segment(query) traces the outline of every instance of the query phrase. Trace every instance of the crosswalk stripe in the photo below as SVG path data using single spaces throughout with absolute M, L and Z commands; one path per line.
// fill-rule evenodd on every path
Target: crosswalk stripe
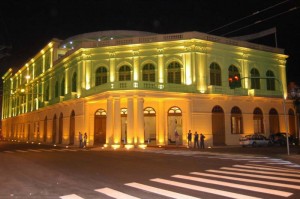
M 15 153 L 12 151 L 2 151 L 5 153 Z
M 28 151 L 35 152 L 41 152 L 43 151 L 31 149 L 28 149 Z
M 70 195 L 60 196 L 61 199 L 85 199 L 81 197 L 76 195 L 77 194 L 72 194 Z
M 281 173 L 273 172 L 261 171 L 253 170 L 241 169 L 226 167 L 221 167 L 221 169 L 228 170 L 237 171 L 249 173 L 254 173 L 258 174 L 256 173 L 265 174 L 275 175 L 282 176 L 296 177 L 300 177 L 300 175 L 295 174 Z
M 248 166 L 255 166 L 256 168 L 259 167 L 268 168 L 281 169 L 286 172 L 288 171 L 294 173 L 300 173 L 300 170 L 296 169 L 289 168 L 277 167 L 267 165 L 255 164 L 245 164 Z
M 25 153 L 29 151 L 27 151 L 21 150 L 17 150 L 15 151 Z
M 238 194 L 233 192 L 231 192 L 215 189 L 204 187 L 179 182 L 168 180 L 157 178 L 149 180 L 153 181 L 169 185 L 185 188 L 193 190 L 205 192 L 217 195 L 219 195 L 231 198 L 240 199 L 259 199 L 256 197 L 254 197 L 242 194 Z
M 148 186 L 143 184 L 132 182 L 134 183 L 129 183 L 125 184 L 125 185 L 139 189 L 150 192 L 160 195 L 162 195 L 170 198 L 181 199 L 198 199 L 195 197 L 190 196 L 183 194 L 177 193 L 175 192 L 162 189 L 150 186 Z
M 52 149 L 40 149 L 41 151 L 48 152 L 53 152 Z
M 101 189 L 96 189 L 95 191 L 99 192 L 100 193 L 104 194 L 110 197 L 117 199 L 139 199 L 139 198 L 123 193 L 113 189 L 107 188 L 103 188 Z
M 234 183 L 227 182 L 215 180 L 206 179 L 204 178 L 194 177 L 182 175 L 173 175 L 172 177 L 188 180 L 205 183 L 211 184 L 224 186 L 233 188 L 246 190 L 256 192 L 275 195 L 284 197 L 288 197 L 292 195 L 294 193 L 287 192 L 264 188 L 254 186 L 242 185 Z
M 231 172 L 227 171 L 213 170 L 205 170 L 208 172 L 220 173 L 224 174 L 235 175 L 251 177 L 267 179 L 278 180 L 282 181 L 295 182 L 299 183 L 300 181 L 299 179 L 295 179 L 280 177 L 276 177 L 263 175 L 259 175 L 243 173 Z
M 227 176 L 221 175 L 217 175 L 204 173 L 198 172 L 191 172 L 190 174 L 203 176 L 219 178 L 238 181 L 245 182 L 247 182 L 266 185 L 272 186 L 281 187 L 287 188 L 300 190 L 300 186 L 296 185 L 286 184 L 273 182 L 267 181 L 262 181 L 255 179 L 256 180 L 251 179 L 239 178 Z
M 284 169 L 275 168 L 259 167 L 255 166 L 239 165 L 233 165 L 233 167 L 245 168 L 259 170 L 275 171 L 277 171 L 289 173 L 295 173 L 295 171 L 291 171 Z

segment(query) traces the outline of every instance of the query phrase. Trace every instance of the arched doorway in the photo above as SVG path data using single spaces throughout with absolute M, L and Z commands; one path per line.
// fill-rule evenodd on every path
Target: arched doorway
M 296 119 L 294 111 L 291 109 L 289 109 L 289 128 L 290 132 L 289 132 L 291 136 L 296 137 L 297 137 L 296 132 L 296 127 L 295 123 Z
M 223 109 L 219 106 L 215 106 L 212 110 L 212 129 L 213 141 L 213 145 L 216 146 L 225 145 L 225 117 Z
M 61 112 L 59 119 L 59 138 L 58 143 L 61 144 L 62 144 L 63 136 L 63 115 Z
M 156 114 L 155 110 L 151 107 L 146 107 L 144 110 L 144 133 L 145 141 L 147 144 L 154 145 L 156 144 Z
M 46 142 L 47 140 L 47 116 L 46 116 L 44 121 L 44 125 L 43 138 L 43 142 Z
M 269 122 L 270 130 L 270 134 L 278 133 L 280 128 L 279 127 L 279 118 L 278 113 L 273 107 L 271 110 L 270 108 L 269 115 Z
M 127 109 L 125 108 L 121 108 L 121 142 L 125 144 L 127 143 Z
M 55 144 L 56 142 L 56 126 L 57 120 L 56 122 L 57 118 L 55 113 L 53 120 L 52 131 L 52 143 Z
M 75 133 L 75 114 L 74 109 L 71 113 L 70 117 L 70 121 L 69 136 L 69 145 L 74 145 Z
M 168 112 L 168 144 L 175 144 L 176 142 L 175 133 L 177 132 L 179 135 L 179 144 L 182 144 L 182 112 L 180 108 L 176 107 L 171 107 Z
M 106 111 L 102 109 L 100 109 L 95 112 L 94 123 L 94 145 L 106 144 Z
M 254 131 L 254 133 L 256 133 L 263 134 L 264 132 L 263 114 L 260 108 L 255 108 L 253 114 Z

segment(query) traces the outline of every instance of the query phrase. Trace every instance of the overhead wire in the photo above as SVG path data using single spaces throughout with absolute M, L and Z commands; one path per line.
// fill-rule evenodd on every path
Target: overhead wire
M 276 17 L 289 12 L 299 9 L 299 7 L 294 7 L 288 10 L 277 14 L 270 17 L 266 18 L 262 20 L 255 21 L 254 23 L 247 25 L 232 31 L 226 33 L 221 35 L 221 36 L 225 36 L 227 35 L 238 31 L 252 26 L 258 24 L 269 20 Z
M 274 5 L 268 7 L 260 11 L 257 11 L 247 16 L 243 17 L 239 19 L 224 25 L 220 27 L 207 32 L 208 34 L 216 31 L 228 26 L 236 23 L 246 19 L 254 16 L 266 11 L 278 6 L 287 2 L 291 0 L 285 0 L 285 1 L 278 3 Z

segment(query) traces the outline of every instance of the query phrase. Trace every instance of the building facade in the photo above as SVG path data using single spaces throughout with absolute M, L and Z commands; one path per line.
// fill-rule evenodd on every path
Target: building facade
M 202 133 L 206 136 L 206 146 L 227 145 L 239 144 L 239 137 L 246 134 L 257 133 L 268 135 L 272 133 L 288 131 L 295 135 L 296 124 L 295 111 L 291 102 L 285 100 L 287 95 L 285 66 L 287 57 L 281 49 L 195 32 L 189 32 L 174 34 L 156 34 L 147 32 L 121 31 L 105 31 L 82 34 L 63 40 L 54 39 L 31 59 L 18 71 L 9 70 L 3 77 L 2 128 L 3 136 L 8 139 L 68 145 L 79 145 L 78 136 L 79 132 L 88 133 L 88 145 L 102 145 L 112 147 L 130 147 L 152 145 L 165 145 L 174 144 L 176 131 L 179 135 L 178 144 L 187 145 L 187 131 Z

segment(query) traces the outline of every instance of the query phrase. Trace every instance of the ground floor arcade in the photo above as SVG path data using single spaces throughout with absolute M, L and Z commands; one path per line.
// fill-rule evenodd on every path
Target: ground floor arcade
M 286 113 L 284 115 L 282 99 L 274 98 L 255 98 L 247 96 L 230 96 L 150 92 L 139 92 L 129 91 L 124 93 L 116 92 L 105 93 L 81 99 L 66 101 L 29 113 L 6 119 L 2 121 L 3 135 L 7 139 L 54 144 L 71 145 L 79 145 L 79 132 L 88 133 L 88 145 L 95 145 L 113 147 L 131 147 L 151 145 L 174 145 L 176 140 L 175 131 L 180 135 L 176 144 L 187 145 L 187 134 L 189 130 L 204 134 L 207 146 L 224 145 L 233 145 L 238 144 L 239 137 L 246 134 L 259 133 L 269 136 L 270 133 L 285 132 L 288 126 L 288 132 L 298 138 L 296 131 L 297 127 L 295 114 L 292 103 L 286 102 Z

